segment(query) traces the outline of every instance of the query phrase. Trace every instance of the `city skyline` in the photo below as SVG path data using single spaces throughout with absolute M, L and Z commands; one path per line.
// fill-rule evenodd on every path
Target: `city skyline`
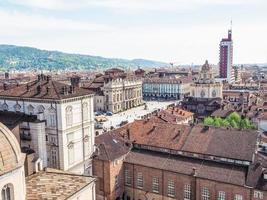
M 216 65 L 219 61 L 219 41 L 226 35 L 230 25 L 230 21 L 233 20 L 233 45 L 234 51 L 233 64 L 246 63 L 267 63 L 267 42 L 265 38 L 267 31 L 267 16 L 265 12 L 267 4 L 264 0 L 249 0 L 243 1 L 239 0 L 229 1 L 217 0 L 213 1 L 207 0 L 203 1 L 197 0 L 186 1 L 182 0 L 171 0 L 163 2 L 146 0 L 142 1 L 126 1 L 116 0 L 88 1 L 80 0 L 75 2 L 64 0 L 45 1 L 41 0 L 9 0 L 5 1 L 0 0 L 0 14 L 1 20 L 0 25 L 2 30 L 0 34 L 0 43 L 35 47 L 42 49 L 63 51 L 69 53 L 74 53 L 131 59 L 136 58 L 141 58 L 181 64 L 201 64 L 207 59 Z

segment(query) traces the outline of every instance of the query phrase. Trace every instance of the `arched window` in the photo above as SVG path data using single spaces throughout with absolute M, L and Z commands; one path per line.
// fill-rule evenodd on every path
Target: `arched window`
M 34 107 L 31 105 L 29 105 L 28 108 L 28 114 L 32 115 L 33 113 L 34 115 Z
M 84 121 L 88 120 L 88 113 L 89 115 L 88 107 L 88 103 L 83 103 L 82 105 L 83 119 Z
M 20 112 L 21 107 L 17 102 L 14 106 L 14 111 L 16 112 Z
M 212 92 L 212 97 L 216 97 L 216 91 L 214 89 Z
M 67 126 L 71 126 L 73 122 L 73 118 L 72 107 L 70 106 L 69 105 L 66 109 L 66 124 Z
M 12 184 L 8 184 L 3 187 L 1 192 L 2 200 L 13 200 L 13 186 Z

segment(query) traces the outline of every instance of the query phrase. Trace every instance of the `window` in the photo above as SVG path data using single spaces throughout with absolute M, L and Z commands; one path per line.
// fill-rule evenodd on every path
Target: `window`
M 83 119 L 85 121 L 89 120 L 88 119 L 88 113 L 89 115 L 88 108 L 88 104 L 87 103 L 83 103 L 82 105 Z
M 38 108 L 38 113 L 43 113 L 45 109 L 44 106 L 40 105 L 41 106 L 38 106 L 37 110 Z
M 254 198 L 261 199 L 263 199 L 263 192 L 259 191 L 254 191 Z
M 85 135 L 83 140 L 84 142 L 85 156 L 89 156 L 92 150 L 91 147 L 91 138 L 89 134 L 89 128 L 85 128 L 87 129 L 84 129 L 84 133 Z
M 119 176 L 117 174 L 115 177 L 115 188 L 118 188 L 119 186 Z
M 56 168 L 57 166 L 57 152 L 54 148 L 52 151 L 51 149 L 51 167 Z
M 210 198 L 210 196 L 209 191 L 207 187 L 203 187 L 205 188 L 202 188 L 202 200 L 209 200 Z
M 74 133 L 70 133 L 68 134 L 67 135 L 67 139 L 68 147 L 67 145 L 68 149 L 68 164 L 70 165 L 74 163 L 74 141 L 73 143 L 74 137 Z
M 73 122 L 72 107 L 70 106 L 69 105 L 66 109 L 66 124 L 67 126 L 71 126 Z
M 223 191 L 219 191 L 218 193 L 218 197 L 217 200 L 225 200 L 225 192 Z
M 34 107 L 31 105 L 29 105 L 28 108 L 28 114 L 32 115 L 33 113 L 34 115 Z
M 190 200 L 191 198 L 191 185 L 187 184 L 184 186 L 184 200 Z
M 48 126 L 53 127 L 57 126 L 56 125 L 56 118 L 55 113 L 50 113 L 49 115 L 48 122 Z
M 13 186 L 10 184 L 8 184 L 3 187 L 1 192 L 2 200 L 11 200 L 13 199 L 12 194 L 13 196 Z
M 167 196 L 172 197 L 176 196 L 175 195 L 175 187 L 174 180 L 170 180 L 168 181 Z
M 141 172 L 138 172 L 137 175 L 137 188 L 143 188 L 143 176 Z
M 7 111 L 8 110 L 8 106 L 5 102 L 2 106 L 2 110 Z
M 18 103 L 14 105 L 14 111 L 16 112 L 20 112 L 21 107 Z
M 238 194 L 236 194 L 234 200 L 243 200 L 243 196 Z
M 48 109 L 49 113 L 48 111 L 47 126 L 50 127 L 55 127 L 56 125 L 56 112 L 55 108 L 53 108 L 52 106 Z M 40 109 L 39 107 L 38 110 Z
M 125 169 L 125 184 L 129 186 L 131 186 L 131 178 L 130 174 L 129 169 Z
M 157 177 L 153 177 L 152 180 L 152 192 L 159 193 L 159 178 Z

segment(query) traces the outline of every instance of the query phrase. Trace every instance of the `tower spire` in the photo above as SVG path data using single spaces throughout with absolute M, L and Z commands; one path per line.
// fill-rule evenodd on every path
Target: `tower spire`
M 228 31 L 228 39 L 231 40 L 232 38 L 232 19 L 230 22 L 230 29 Z

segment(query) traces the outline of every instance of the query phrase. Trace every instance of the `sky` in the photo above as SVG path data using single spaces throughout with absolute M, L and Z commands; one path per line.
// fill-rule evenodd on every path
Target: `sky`
M 57 50 L 65 52 L 95 55 L 114 58 L 124 58 L 129 59 L 142 58 L 174 63 L 175 64 L 202 64 L 206 59 L 217 65 L 219 58 L 219 43 L 222 37 L 227 37 L 227 32 L 230 27 L 231 19 L 233 24 L 234 56 L 233 62 L 237 64 L 246 63 L 267 63 L 267 0 L 262 0 L 0 0 L 0 44 L 9 44 L 27 46 L 50 50 Z

